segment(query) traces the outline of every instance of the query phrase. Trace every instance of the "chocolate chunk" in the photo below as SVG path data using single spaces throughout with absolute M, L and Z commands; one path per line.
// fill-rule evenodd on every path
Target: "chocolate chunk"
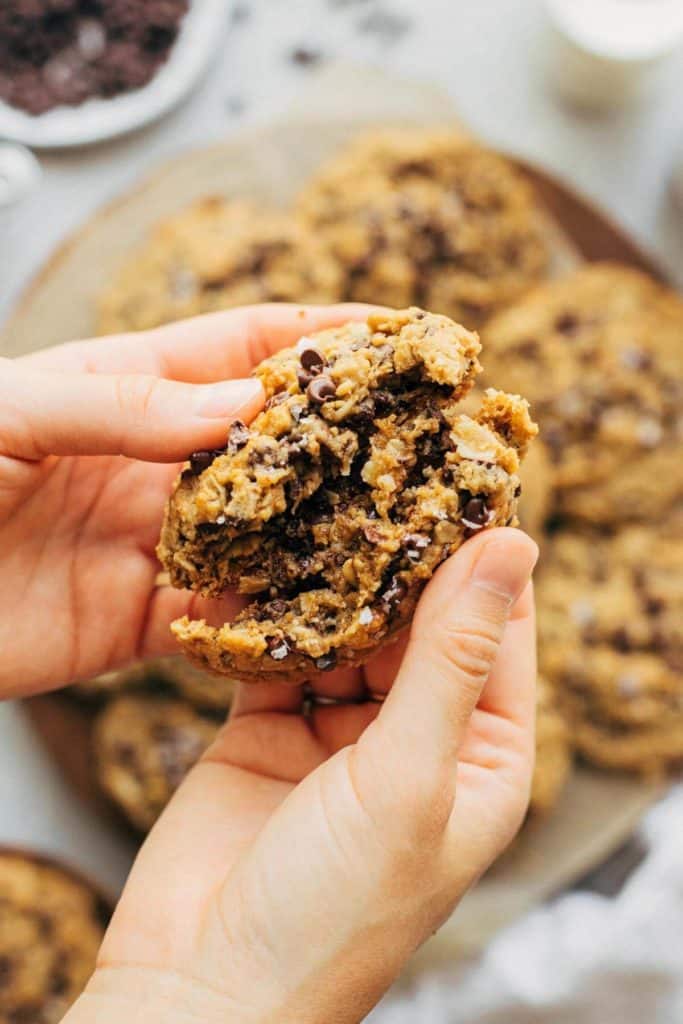
M 337 664 L 337 655 L 335 650 L 333 649 L 314 660 L 315 667 L 318 671 L 325 672 L 333 670 Z
M 228 436 L 227 451 L 231 454 L 233 454 L 245 446 L 249 438 L 249 431 L 245 424 L 239 420 L 235 420 L 231 425 L 229 429 Z
M 336 396 L 336 387 L 333 381 L 328 377 L 320 375 L 316 377 L 308 384 L 307 393 L 310 400 L 318 404 L 322 404 L 328 399 Z
M 402 544 L 410 561 L 415 562 L 419 561 L 422 552 L 429 546 L 430 540 L 426 535 L 415 533 L 408 533 L 402 539 Z
M 287 657 L 290 652 L 290 647 L 286 640 L 282 637 L 269 637 L 266 641 L 267 643 L 268 653 L 273 660 L 280 661 Z
M 276 619 L 280 618 L 286 613 L 288 606 L 285 600 L 279 599 L 275 599 L 267 603 L 265 609 L 271 618 Z
M 407 592 L 407 589 L 404 583 L 399 577 L 395 576 L 392 579 L 388 587 L 381 596 L 380 600 L 386 614 L 388 615 L 397 609 Z
M 326 364 L 324 358 L 318 350 L 312 347 L 304 349 L 300 355 L 300 360 L 302 367 L 313 375 L 321 373 Z
M 664 610 L 665 604 L 661 598 L 650 596 L 645 599 L 645 608 L 648 615 L 657 616 Z

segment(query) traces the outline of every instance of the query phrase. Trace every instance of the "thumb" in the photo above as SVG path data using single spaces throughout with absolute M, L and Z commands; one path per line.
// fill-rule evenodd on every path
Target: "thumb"
M 215 447 L 224 443 L 227 425 L 236 418 L 251 419 L 263 403 L 263 391 L 259 380 L 249 378 L 202 385 L 193 385 L 140 374 L 123 375 L 87 374 L 36 371 L 11 361 L 0 359 L 0 454 L 35 461 L 49 455 L 122 455 L 149 461 L 170 462 L 183 460 L 191 450 Z
M 444 826 L 453 804 L 457 756 L 471 717 L 495 663 L 513 605 L 528 584 L 538 553 L 537 545 L 519 530 L 496 528 L 467 543 L 439 569 L 420 600 L 400 670 L 378 718 L 358 742 L 357 771 L 366 773 L 365 785 L 380 820 L 434 824 L 434 807 L 441 808 Z

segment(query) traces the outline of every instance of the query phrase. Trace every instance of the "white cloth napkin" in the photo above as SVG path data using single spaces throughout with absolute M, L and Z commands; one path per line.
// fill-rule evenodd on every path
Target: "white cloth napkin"
M 423 977 L 409 992 L 399 990 L 389 995 L 367 1020 L 373 1024 L 594 1024 L 679 1024 L 683 1021 L 683 785 L 676 786 L 646 817 L 641 828 L 649 849 L 647 856 L 614 899 L 582 892 L 568 894 L 534 911 L 498 935 L 479 960 Z

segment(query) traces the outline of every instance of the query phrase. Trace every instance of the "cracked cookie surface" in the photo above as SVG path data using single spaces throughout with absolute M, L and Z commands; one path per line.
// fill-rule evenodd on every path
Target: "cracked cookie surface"
M 503 157 L 485 149 L 453 131 L 397 129 L 360 136 L 312 179 L 302 194 L 297 208 L 303 219 L 330 246 L 344 273 L 343 298 L 397 307 L 419 305 L 447 315 L 471 328 L 478 328 L 492 312 L 513 300 L 544 276 L 550 260 L 543 227 L 530 183 Z
M 208 198 L 161 222 L 122 267 L 116 279 L 100 299 L 98 329 L 101 334 L 148 329 L 168 322 L 230 307 L 273 301 L 323 303 L 336 301 L 341 295 L 341 274 L 336 262 L 315 235 L 282 211 L 264 209 L 245 202 Z
M 628 520 L 651 520 L 654 492 L 659 515 L 683 498 L 683 462 L 680 455 L 683 438 L 683 301 L 643 273 L 615 264 L 594 264 L 540 287 L 488 323 L 483 336 L 486 355 L 486 375 L 493 381 L 504 372 L 507 388 L 521 391 L 529 400 L 541 427 L 541 439 L 550 456 L 557 514 L 595 524 L 616 524 Z
M 0 1020 L 30 1024 L 57 1024 L 82 991 L 94 969 L 98 950 L 104 935 L 104 913 L 98 898 L 86 885 L 55 864 L 20 853 L 0 850 Z
M 135 827 L 144 832 L 150 829 L 186 775 L 216 736 L 219 723 L 201 714 L 188 703 L 172 697 L 141 693 L 117 697 L 108 704 L 96 720 L 93 736 L 93 742 L 99 781 L 104 791 Z
M 459 399 L 469 390 L 478 371 L 479 338 L 446 318 L 412 309 L 383 313 L 311 336 L 262 363 L 255 371 L 266 389 L 266 407 L 250 426 L 232 425 L 225 451 L 195 453 L 177 483 L 167 509 L 158 552 L 173 584 L 213 596 L 234 587 L 251 602 L 233 621 L 217 628 L 202 620 L 179 619 L 172 628 L 186 653 L 203 667 L 243 679 L 299 682 L 340 665 L 362 663 L 409 622 L 422 589 L 438 565 L 469 536 L 487 527 L 516 523 L 519 462 L 536 430 L 524 399 L 488 390 L 475 417 L 460 412 Z
M 605 767 L 655 774 L 683 759 L 683 532 L 679 517 L 655 530 L 638 526 L 627 527 L 613 537 L 562 533 L 555 536 L 541 570 L 537 590 L 539 629 L 539 661 L 544 674 L 555 684 L 570 714 L 576 748 L 586 759 Z

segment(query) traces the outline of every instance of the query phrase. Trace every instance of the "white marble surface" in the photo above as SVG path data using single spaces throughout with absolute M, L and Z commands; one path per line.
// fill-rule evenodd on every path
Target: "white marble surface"
M 560 173 L 609 210 L 642 241 L 655 250 L 674 276 L 683 283 L 683 215 L 672 203 L 667 188 L 675 157 L 683 151 L 683 60 L 673 67 L 666 89 L 648 106 L 611 116 L 587 117 L 560 105 L 546 87 L 543 69 L 543 18 L 539 0 L 482 0 L 478 3 L 427 0 L 251 0 L 248 17 L 234 25 L 202 85 L 184 105 L 159 124 L 125 139 L 88 150 L 56 153 L 41 158 L 44 174 L 40 188 L 18 205 L 0 214 L 0 320 L 6 315 L 19 292 L 57 243 L 101 204 L 135 182 L 146 170 L 182 149 L 220 139 L 254 119 L 267 118 L 285 110 L 290 101 L 312 87 L 315 69 L 291 63 L 287 54 L 298 46 L 321 53 L 323 57 L 375 62 L 386 69 L 438 82 L 447 88 L 466 122 L 489 141 L 539 162 Z M 14 706 L 0 707 L 0 840 L 26 843 L 63 854 L 113 889 L 124 876 L 131 850 L 88 813 L 59 781 Z M 360 23 L 369 21 L 376 29 L 361 31 Z

